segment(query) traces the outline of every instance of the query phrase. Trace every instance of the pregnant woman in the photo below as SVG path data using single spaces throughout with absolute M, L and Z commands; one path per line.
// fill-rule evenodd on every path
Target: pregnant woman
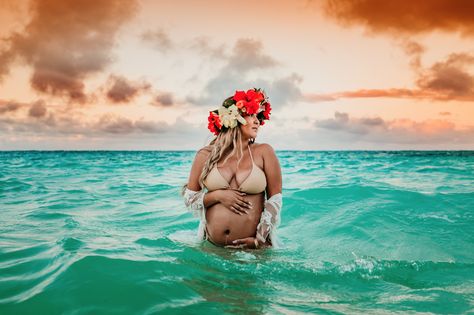
M 183 186 L 182 193 L 186 206 L 201 219 L 198 231 L 199 238 L 208 240 L 215 245 L 231 248 L 256 248 L 270 246 L 277 247 L 279 243 L 276 234 L 276 229 L 279 224 L 282 204 L 282 186 L 281 169 L 273 148 L 267 144 L 256 144 L 255 140 L 259 129 L 270 116 L 271 106 L 262 90 L 253 88 L 247 91 L 239 91 L 225 100 L 220 108 L 210 112 L 207 128 L 216 135 L 209 145 L 198 150 L 193 163 L 187 184 Z

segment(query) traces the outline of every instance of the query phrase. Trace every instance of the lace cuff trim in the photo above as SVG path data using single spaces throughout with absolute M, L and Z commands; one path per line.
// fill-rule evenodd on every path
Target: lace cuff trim
M 204 189 L 199 191 L 194 191 L 187 188 L 187 186 L 183 186 L 183 194 L 184 202 L 188 210 L 192 212 L 193 216 L 198 217 L 202 219 L 205 218 L 205 209 L 203 201 L 205 193 L 206 193 Z
M 265 202 L 265 208 L 261 216 L 260 221 L 257 227 L 257 231 L 256 236 L 259 241 L 265 243 L 269 235 L 273 245 L 274 243 L 276 235 L 276 230 L 280 223 L 280 214 L 282 207 L 282 195 L 283 194 L 279 193 L 274 195 Z

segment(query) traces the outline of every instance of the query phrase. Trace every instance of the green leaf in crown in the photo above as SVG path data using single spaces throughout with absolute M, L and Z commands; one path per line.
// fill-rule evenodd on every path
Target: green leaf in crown
M 223 102 L 223 106 L 228 108 L 229 107 L 234 104 L 235 104 L 235 99 L 234 101 L 233 96 L 232 96 L 228 98 Z

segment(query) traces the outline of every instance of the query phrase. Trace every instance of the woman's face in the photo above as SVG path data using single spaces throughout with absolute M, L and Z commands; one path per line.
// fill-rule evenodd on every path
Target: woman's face
M 257 136 L 258 129 L 260 125 L 260 123 L 258 119 L 256 113 L 252 115 L 244 116 L 244 118 L 247 122 L 247 124 L 245 125 L 240 125 L 241 131 L 244 137 L 250 139 L 250 138 L 254 138 L 254 140 Z

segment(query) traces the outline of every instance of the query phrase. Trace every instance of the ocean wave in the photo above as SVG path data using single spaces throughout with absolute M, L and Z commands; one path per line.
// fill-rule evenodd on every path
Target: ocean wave
M 283 209 L 278 233 L 284 245 L 279 249 L 251 250 L 228 250 L 197 239 L 198 220 L 185 208 L 179 189 L 188 177 L 195 152 L 0 152 L 0 310 L 0 314 L 55 313 L 73 314 L 88 313 L 264 313 L 467 313 L 473 308 L 474 268 L 473 243 L 474 153 L 430 152 L 277 152 L 281 162 L 283 178 Z

